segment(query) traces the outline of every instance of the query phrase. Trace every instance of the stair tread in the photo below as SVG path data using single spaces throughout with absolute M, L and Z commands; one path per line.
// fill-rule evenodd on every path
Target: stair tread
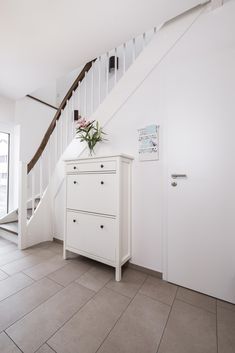
M 13 221 L 15 222 L 3 223 L 5 224 L 0 224 L 0 229 L 3 229 L 12 233 L 17 234 L 18 234 L 18 221 Z

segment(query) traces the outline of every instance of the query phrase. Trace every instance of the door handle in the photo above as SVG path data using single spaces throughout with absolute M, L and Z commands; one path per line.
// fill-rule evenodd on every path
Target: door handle
M 185 174 L 173 174 L 170 176 L 174 179 L 181 178 L 187 178 L 187 175 Z

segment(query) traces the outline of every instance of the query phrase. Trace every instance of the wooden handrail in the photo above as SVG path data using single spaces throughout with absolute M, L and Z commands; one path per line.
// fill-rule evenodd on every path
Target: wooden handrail
M 25 96 L 36 101 L 40 103 L 50 107 L 56 110 L 58 110 L 58 108 L 44 101 L 42 101 L 42 100 L 35 97 L 31 95 L 27 95 Z
M 28 163 L 27 167 L 27 171 L 28 175 L 29 173 L 35 165 L 41 156 L 48 142 L 50 137 L 54 130 L 56 125 L 56 121 L 60 118 L 62 110 L 64 109 L 66 105 L 68 100 L 70 99 L 72 95 L 74 90 L 78 87 L 79 82 L 80 82 L 84 79 L 85 75 L 85 73 L 89 71 L 92 66 L 92 63 L 97 59 L 94 59 L 86 64 L 68 91 L 61 103 L 54 117 L 45 134 L 39 147 L 30 162 Z

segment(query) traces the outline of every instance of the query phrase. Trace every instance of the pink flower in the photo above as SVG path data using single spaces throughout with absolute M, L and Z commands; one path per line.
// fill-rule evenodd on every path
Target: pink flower
M 89 121 L 84 118 L 80 118 L 77 123 L 77 127 L 80 128 L 85 128 L 91 125 L 94 121 Z

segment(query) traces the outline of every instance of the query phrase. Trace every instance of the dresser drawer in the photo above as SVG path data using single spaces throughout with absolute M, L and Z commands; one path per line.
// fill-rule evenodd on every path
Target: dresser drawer
M 79 165 L 79 172 L 97 172 L 116 171 L 116 161 L 94 161 L 94 160 L 90 162 L 80 162 Z
M 117 187 L 116 174 L 78 174 L 76 175 L 67 175 L 67 208 L 77 210 L 98 213 L 110 215 L 117 215 Z
M 66 173 L 77 173 L 79 170 L 79 165 L 78 163 L 74 163 L 72 164 L 66 164 Z
M 74 249 L 80 250 L 92 255 L 115 262 L 115 219 L 93 215 L 80 213 L 67 211 L 67 247 L 76 248 Z

